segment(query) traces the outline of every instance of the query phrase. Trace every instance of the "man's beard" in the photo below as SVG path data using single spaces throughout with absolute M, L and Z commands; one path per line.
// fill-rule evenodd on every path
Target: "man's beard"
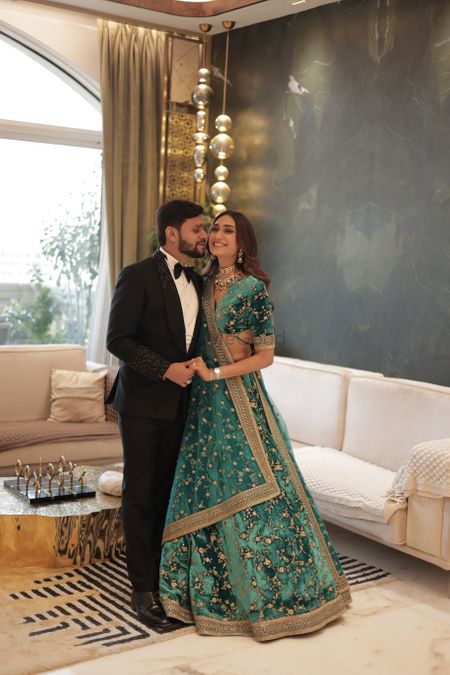
M 204 257 L 206 251 L 206 247 L 202 246 L 202 250 L 198 250 L 197 246 L 200 244 L 195 245 L 191 245 L 186 241 L 180 238 L 178 248 L 179 252 L 191 258 L 200 258 Z

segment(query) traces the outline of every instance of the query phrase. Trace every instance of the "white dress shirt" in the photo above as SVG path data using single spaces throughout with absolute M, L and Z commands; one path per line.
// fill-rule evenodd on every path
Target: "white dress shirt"
M 187 352 L 190 346 L 193 336 L 196 322 L 199 310 L 199 302 L 197 293 L 194 282 L 189 282 L 183 272 L 179 277 L 175 280 L 174 271 L 174 267 L 179 261 L 165 250 L 162 246 L 159 251 L 166 257 L 168 267 L 176 286 L 179 296 L 181 304 L 185 328 L 186 350 Z

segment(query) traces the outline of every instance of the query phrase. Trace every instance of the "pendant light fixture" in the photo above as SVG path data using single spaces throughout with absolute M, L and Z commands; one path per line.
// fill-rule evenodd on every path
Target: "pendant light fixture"
M 209 137 L 207 133 L 208 119 L 208 115 L 207 111 L 213 92 L 210 86 L 210 72 L 205 66 L 206 45 L 203 41 L 202 48 L 202 55 L 201 60 L 202 66 L 198 71 L 198 83 L 194 88 L 191 96 L 193 104 L 197 107 L 195 132 L 193 135 L 195 146 L 193 153 L 193 159 L 195 167 L 193 176 L 194 178 L 194 199 L 199 202 L 201 198 L 203 184 L 206 179 L 206 174 L 205 165 L 207 156 Z M 200 29 L 205 33 L 210 32 L 212 25 L 204 23 L 200 25 Z
M 210 188 L 210 197 L 213 202 L 213 212 L 215 216 L 226 210 L 225 202 L 229 199 L 231 190 L 227 182 L 229 175 L 229 171 L 223 162 L 233 154 L 234 150 L 234 142 L 229 133 L 231 131 L 232 123 L 230 116 L 226 114 L 228 75 L 229 45 L 230 30 L 235 26 L 235 21 L 224 21 L 222 24 L 226 31 L 224 78 L 222 106 L 221 114 L 215 119 L 215 127 L 218 132 L 212 139 L 209 146 L 211 154 L 218 159 L 219 163 L 214 172 L 214 176 L 216 180 Z

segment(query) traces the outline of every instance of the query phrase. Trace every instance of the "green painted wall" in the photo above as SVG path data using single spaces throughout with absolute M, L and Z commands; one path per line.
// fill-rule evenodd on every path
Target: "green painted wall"
M 417 379 L 450 385 L 450 0 L 349 0 L 251 27 L 233 30 L 230 36 L 229 106 L 237 152 L 228 162 L 232 191 L 229 206 L 244 211 L 256 225 L 263 263 L 273 280 L 271 291 L 276 307 L 278 354 L 383 372 L 387 375 Z M 224 36 L 213 40 L 213 65 L 223 69 Z M 214 77 L 215 107 L 221 102 L 221 80 Z

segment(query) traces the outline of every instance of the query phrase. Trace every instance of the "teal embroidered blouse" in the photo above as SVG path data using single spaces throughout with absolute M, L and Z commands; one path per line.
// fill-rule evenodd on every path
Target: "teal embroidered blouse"
M 263 282 L 252 276 L 247 276 L 235 282 L 227 291 L 221 300 L 217 304 L 215 316 L 219 331 L 224 334 L 233 335 L 239 340 L 248 344 L 247 340 L 240 338 L 239 334 L 250 330 L 253 338 L 253 343 L 255 350 L 274 347 L 275 343 L 272 309 L 272 303 Z

